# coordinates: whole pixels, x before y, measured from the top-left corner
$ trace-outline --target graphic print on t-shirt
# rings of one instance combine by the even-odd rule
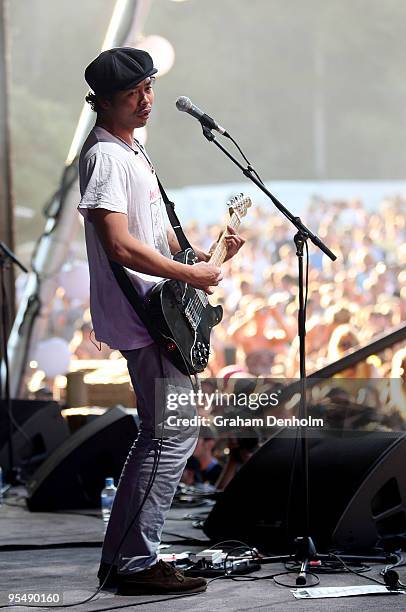
[[[150,203],[151,211],[151,218],[154,242],[155,248],[163,255],[170,258],[171,256],[169,249],[167,238],[165,230],[165,226],[162,214],[161,201],[160,197],[159,197]]]

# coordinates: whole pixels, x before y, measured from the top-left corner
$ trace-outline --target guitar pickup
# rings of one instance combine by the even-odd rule
[[[193,306],[192,301],[189,301],[189,302],[185,309],[185,314],[193,329],[196,330],[200,322],[200,317],[196,311]]]

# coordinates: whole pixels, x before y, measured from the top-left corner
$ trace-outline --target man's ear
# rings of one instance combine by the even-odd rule
[[[100,96],[97,96],[98,101],[99,105],[102,110],[108,110],[111,106],[111,100],[108,99]]]

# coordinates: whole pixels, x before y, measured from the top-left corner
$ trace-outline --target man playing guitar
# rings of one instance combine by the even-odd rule
[[[186,462],[196,446],[198,432],[158,438],[155,429],[155,410],[164,408],[157,405],[155,380],[175,379],[180,388],[191,388],[190,378],[178,370],[155,342],[120,288],[110,266],[109,259],[123,266],[137,293],[143,297],[161,279],[175,279],[211,294],[222,278],[220,267],[208,263],[209,255],[194,247],[198,260],[194,266],[176,261],[171,257],[180,248],[173,230],[166,230],[164,209],[153,166],[143,147],[134,139],[133,130],[147,125],[154,100],[153,82],[156,71],[149,53],[128,47],[103,51],[86,69],[85,78],[93,92],[86,98],[97,114],[96,123],[83,146],[79,163],[81,199],[79,210],[83,214],[90,273],[90,301],[92,321],[97,339],[120,351],[126,359],[130,376],[137,396],[137,407],[140,420],[139,434],[130,451],[122,472],[105,537],[98,577],[105,586],[117,586],[119,593],[130,595],[149,593],[185,593],[206,590],[206,581],[202,578],[187,577],[169,565],[156,559],[164,522]],[[228,259],[236,254],[245,242],[231,226],[225,240]]]

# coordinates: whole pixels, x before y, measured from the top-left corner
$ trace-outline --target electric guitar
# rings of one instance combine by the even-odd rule
[[[205,292],[180,281],[174,280],[163,280],[156,284],[148,294],[144,303],[149,323],[148,327],[153,331],[154,340],[164,349],[167,356],[174,365],[185,374],[190,375],[202,372],[207,366],[210,350],[210,336],[212,328],[220,322],[223,316],[223,310],[220,305],[216,306],[211,305]],[[252,203],[250,198],[241,194],[230,199],[227,203],[230,215],[229,225],[237,229]],[[223,263],[227,251],[225,242],[226,228],[219,239],[208,263],[219,266]],[[197,262],[196,255],[192,249],[187,249],[176,254],[173,259],[191,265]]]

